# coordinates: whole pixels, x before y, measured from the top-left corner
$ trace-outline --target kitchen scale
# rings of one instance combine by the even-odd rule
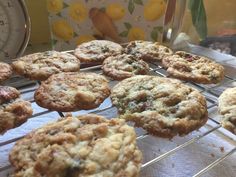
[[[0,34],[1,32],[0,39],[0,55],[1,61],[4,61],[8,63],[13,59],[22,55],[28,43],[30,34],[30,22],[29,17],[26,6],[23,0],[3,0],[5,1],[0,1]]]
[[[8,63],[11,63],[16,58],[21,56],[24,52],[27,46],[29,40],[31,27],[30,24],[30,20],[26,6],[24,0],[1,0],[0,3],[0,34],[1,32],[0,39],[0,61]],[[11,79],[6,82],[7,85],[11,85],[16,87],[20,85],[20,86],[31,83],[33,82],[18,76],[13,76]]]

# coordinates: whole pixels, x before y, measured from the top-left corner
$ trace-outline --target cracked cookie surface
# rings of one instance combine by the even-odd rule
[[[138,59],[131,55],[127,54],[124,54],[120,55],[112,56],[104,60],[102,68],[104,73],[105,74],[116,80],[121,80],[126,78],[131,77],[135,75],[144,75],[148,73],[149,69],[149,67],[147,63],[139,59]]]
[[[222,126],[227,129],[236,134],[236,87],[232,88],[229,88],[224,91],[220,96],[219,99],[219,112],[222,116],[221,121]]]
[[[81,109],[92,109],[97,107],[110,95],[110,91],[107,79],[103,76],[98,74],[92,73],[82,73],[69,72],[65,73],[60,73],[53,75],[43,82],[36,91],[34,97],[36,102],[39,106],[53,110],[64,112],[71,111],[75,111]]]
[[[172,50],[165,46],[161,45],[160,44],[156,42],[144,41],[139,40],[137,41],[133,41],[129,43],[128,44],[125,49],[125,52],[134,56],[137,58],[147,61],[161,61],[167,56],[169,56],[173,54]]]
[[[4,86],[0,86],[0,134],[4,134],[7,130],[20,126],[23,123],[27,121],[27,120],[32,114],[33,113],[30,102],[20,99],[20,92],[14,88],[12,87]]]
[[[93,62],[103,62],[103,60],[110,56],[114,55],[121,54],[123,50],[123,48],[121,45],[111,41],[103,40],[92,40],[94,41],[87,42],[80,45],[76,48],[74,53],[77,58],[82,62],[88,63]]]
[[[75,117],[68,117],[61,119],[56,122],[48,124],[32,132],[22,139],[17,142],[10,153],[9,159],[15,169],[14,177],[23,177],[27,176],[42,177],[102,177],[137,177],[141,166],[142,155],[136,144],[136,135],[133,127],[127,125],[124,120],[116,119],[107,120],[104,117],[92,114]]]
[[[208,58],[201,56],[199,56],[185,52],[181,51],[177,51],[173,56],[166,57],[163,61],[163,64],[169,74],[174,77],[182,80],[191,81],[198,83],[207,84],[216,84],[222,81],[224,77],[224,67],[221,65],[213,61]]]
[[[67,53],[63,53],[55,51],[46,51],[46,52],[30,54],[22,57],[20,58],[16,61],[12,63],[13,68],[16,73],[30,79],[35,80],[45,80],[52,75],[61,72],[76,72],[80,70],[80,62],[76,57],[71,54]]]
[[[196,90],[186,85],[175,79],[163,78],[155,76],[143,76],[139,75],[124,80],[117,84],[112,90],[111,97],[113,105],[117,107],[120,114],[120,118],[124,118],[126,120],[135,122],[135,126],[141,127],[150,133],[158,136],[171,138],[177,134],[182,135],[188,134],[190,132],[199,128],[204,125],[208,118],[208,115],[205,98]]]
[[[0,83],[10,78],[12,74],[12,67],[10,65],[6,63],[0,62]]]

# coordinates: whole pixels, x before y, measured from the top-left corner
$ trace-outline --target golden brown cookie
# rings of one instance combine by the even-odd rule
[[[227,129],[236,134],[236,87],[232,88],[229,88],[224,91],[220,96],[219,99],[219,112],[222,116],[221,121],[222,126]]]
[[[18,74],[30,79],[35,80],[45,80],[50,76],[57,73],[62,72],[76,72],[80,70],[80,62],[76,57],[72,55],[67,53],[63,53],[55,51],[47,51],[40,53],[36,53],[24,56],[20,58],[12,64],[14,71]]]
[[[182,51],[178,51],[174,55],[167,57],[163,59],[163,64],[166,69],[167,67],[167,71],[170,75],[171,76],[182,80],[191,81],[198,83],[207,84],[216,84],[222,81],[224,77],[224,67],[221,65],[213,61],[208,58],[201,56],[199,56]]]
[[[120,54],[122,55],[111,56],[104,60],[102,67],[104,74],[116,80],[121,80],[126,78],[131,77],[135,75],[143,75],[148,73],[149,71],[149,67],[147,63],[139,59],[138,59],[131,55],[127,54]]]
[[[108,120],[101,116],[91,114],[77,117],[68,117],[61,119],[56,122],[48,124],[36,130],[17,142],[10,153],[9,159],[15,169],[14,177],[97,177],[138,177],[141,164],[142,155],[136,144],[136,135],[134,129],[126,124],[125,121],[118,119],[114,119]]]
[[[0,63],[0,83],[6,80],[11,77],[12,73],[12,68],[9,64],[1,62]]]
[[[114,55],[121,54],[123,50],[123,47],[120,45],[111,41],[103,40],[94,40],[89,42],[83,43],[76,48],[74,53],[77,58],[82,62],[90,63],[91,62],[103,62],[103,60],[110,56]]]
[[[4,86],[0,86],[0,134],[4,133],[8,130],[19,126],[26,121],[31,116],[33,112],[31,106],[31,104],[27,101],[20,99],[20,92],[14,88],[12,87]]]
[[[60,73],[53,75],[43,82],[40,86],[36,91],[34,96],[36,103],[42,107],[47,108],[51,110],[62,111],[62,112],[73,111],[81,109],[92,109],[97,107],[110,95],[110,91],[107,79],[103,76],[98,74],[92,73],[82,73],[69,72],[65,73]]]
[[[125,49],[125,52],[134,56],[137,58],[142,59],[146,61],[162,61],[162,59],[173,54],[172,50],[167,47],[160,44],[156,42],[137,40],[139,41],[133,41],[128,44]]]
[[[111,97],[113,105],[117,107],[120,114],[120,118],[124,118],[126,120],[135,122],[135,126],[141,127],[150,133],[158,136],[171,138],[178,134],[181,136],[199,128],[204,125],[208,118],[208,115],[205,98],[196,90],[182,83],[178,80],[154,76],[143,76],[139,75],[124,80],[117,84],[112,90]]]

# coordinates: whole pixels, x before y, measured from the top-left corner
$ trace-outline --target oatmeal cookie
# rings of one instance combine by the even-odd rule
[[[201,56],[199,56],[182,51],[178,51],[174,55],[167,57],[163,60],[163,64],[169,74],[174,77],[182,80],[191,81],[198,83],[207,84],[216,84],[222,81],[224,77],[224,67],[208,58]]]
[[[108,120],[101,116],[91,114],[75,117],[68,117],[61,119],[56,122],[46,125],[32,132],[22,139],[17,142],[10,153],[9,157],[10,161],[15,168],[14,177],[68,177],[137,177],[141,166],[142,155],[136,144],[136,135],[134,129],[126,124],[125,121],[118,119],[114,119]]]
[[[51,110],[62,111],[62,112],[73,111],[81,109],[92,109],[97,107],[110,95],[110,91],[107,79],[103,76],[93,73],[80,73],[69,72],[65,73],[60,73],[53,75],[43,82],[36,91],[34,96],[36,103],[42,107],[47,108]]]
[[[236,134],[236,87],[232,88],[229,88],[227,89],[220,95],[219,100],[219,112],[222,116],[221,122],[222,126],[229,130],[235,134]]]
[[[0,83],[8,79],[12,74],[12,68],[9,64],[1,62],[0,63]]]
[[[169,56],[173,54],[172,50],[165,46],[161,45],[158,43],[157,42],[145,41],[137,40],[139,41],[133,41],[129,43],[126,47],[125,52],[129,54],[133,55],[137,58],[142,59],[146,61],[160,61],[167,56]]]
[[[80,62],[76,57],[72,55],[67,53],[63,53],[55,51],[48,51],[40,53],[36,53],[24,56],[20,58],[12,64],[14,71],[18,74],[26,77],[27,78],[34,80],[45,80],[50,76],[57,73],[62,72],[75,72],[80,70]]]
[[[74,53],[77,58],[81,61],[86,63],[93,62],[101,62],[108,57],[114,55],[121,54],[123,50],[123,47],[120,45],[116,43],[110,41],[104,40],[94,40],[89,42],[83,43],[76,48]]]
[[[104,60],[102,68],[104,73],[105,74],[116,80],[121,80],[126,78],[131,77],[135,75],[143,75],[148,73],[149,69],[149,67],[147,63],[139,59],[138,59],[131,55],[127,54],[124,54],[120,55],[112,56]]]
[[[8,130],[19,126],[26,121],[31,116],[33,111],[32,112],[31,104],[27,101],[20,99],[20,92],[14,88],[12,87],[4,86],[0,86],[0,134],[3,134]]]
[[[135,122],[135,126],[141,127],[150,133],[158,136],[171,138],[178,134],[181,136],[199,128],[204,125],[208,118],[208,115],[205,98],[196,90],[182,83],[178,80],[153,76],[145,76],[139,75],[124,80],[117,84],[112,90],[111,97],[113,105],[117,107],[120,114],[120,118],[124,118],[126,120]]]

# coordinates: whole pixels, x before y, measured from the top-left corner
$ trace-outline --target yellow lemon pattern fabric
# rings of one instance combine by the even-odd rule
[[[108,6],[106,8],[106,12],[109,17],[113,20],[115,21],[117,20],[121,20],[125,15],[125,11],[126,11],[124,7],[120,4],[118,3],[114,3],[112,4],[108,4]]]
[[[145,34],[144,30],[138,27],[134,27],[130,29],[128,35],[128,39],[129,41],[138,40],[144,40],[145,38]]]
[[[67,41],[73,38],[74,31],[73,30],[73,29],[69,23],[65,20],[58,20],[52,23],[52,30],[53,34],[57,36],[57,37],[66,41]]]
[[[85,5],[81,3],[78,2],[77,4],[77,2],[75,3],[70,4],[69,9],[69,16],[74,20],[79,23],[79,22],[83,22],[87,17],[88,15],[88,11]]]
[[[85,42],[88,42],[92,40],[96,40],[94,39],[96,38],[91,35],[82,35],[78,37],[76,41],[76,44],[79,45]]]
[[[109,40],[120,43],[123,43],[134,40],[141,40],[160,41],[163,31],[163,22],[168,0],[95,0],[46,0],[49,14],[53,48],[56,50],[73,50],[78,45],[85,42],[97,39]]]
[[[56,13],[60,12],[63,8],[63,0],[47,0],[47,6],[48,12],[55,13]]]
[[[144,7],[144,18],[149,21],[155,21],[157,20],[164,15],[166,8],[166,2],[163,0],[149,0]]]

